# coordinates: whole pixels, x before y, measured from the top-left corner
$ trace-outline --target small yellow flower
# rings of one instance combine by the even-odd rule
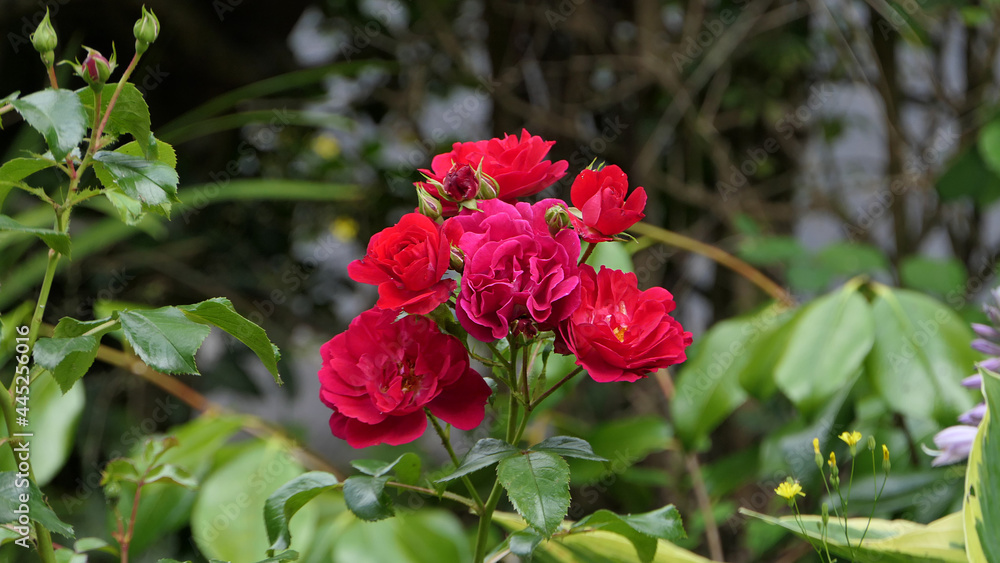
[[[819,442],[818,438],[814,438],[812,443],[814,448],[814,453],[819,454],[820,453]]]
[[[836,453],[831,451],[828,463],[831,467],[836,467],[837,463],[835,454]]]
[[[844,432],[838,437],[852,448],[854,448],[860,441],[863,437],[861,433],[857,431],[849,432]]]
[[[884,443],[882,446],[883,457],[883,461],[889,461],[889,451],[886,445]]]
[[[795,482],[786,481],[780,484],[775,490],[776,494],[790,501],[793,501],[796,495],[805,496],[801,486],[797,481]]]

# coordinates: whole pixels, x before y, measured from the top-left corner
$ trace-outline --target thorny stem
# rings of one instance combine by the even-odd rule
[[[426,414],[436,432],[439,436],[443,445],[456,469],[460,466],[460,461],[455,453],[450,441],[449,433],[444,429],[436,417],[429,410],[425,408]],[[471,498],[475,501],[477,512],[482,513],[483,509],[483,501],[468,476],[462,476],[461,479],[468,490]]]

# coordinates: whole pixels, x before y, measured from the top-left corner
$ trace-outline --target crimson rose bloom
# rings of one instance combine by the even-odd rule
[[[410,213],[403,216],[398,223],[372,236],[369,242],[366,255],[362,259],[351,262],[348,266],[348,274],[354,281],[378,285],[379,299],[377,306],[384,309],[401,309],[411,314],[427,314],[446,300],[457,285],[455,280],[442,278],[449,266],[450,248],[448,240],[441,235],[440,226],[426,216],[416,213]]]
[[[473,142],[455,143],[451,152],[438,155],[433,158],[430,170],[419,170],[430,178],[444,184],[446,176],[457,165],[468,165],[475,171],[482,165],[482,172],[494,179],[498,186],[498,198],[507,201],[536,194],[553,184],[565,175],[568,165],[566,161],[551,162],[543,159],[555,141],[545,141],[540,137],[531,135],[523,129],[520,137],[505,134],[503,139],[496,138]],[[458,206],[451,202],[444,202],[445,215],[455,215]],[[436,187],[423,182],[418,182],[433,195],[438,193]]]
[[[580,171],[571,188],[571,200],[574,206],[580,210],[583,219],[570,214],[574,226],[583,240],[594,243],[612,240],[612,236],[622,232],[646,216],[643,212],[647,199],[644,188],[638,186],[626,200],[628,185],[627,175],[617,166],[611,165],[596,171],[587,169]]]
[[[407,316],[395,322],[398,313],[389,310],[371,309],[356,317],[345,332],[336,336],[321,347],[322,365],[318,374],[321,384],[320,399],[333,410],[330,420],[331,432],[357,449],[383,443],[397,445],[411,442],[422,435],[427,425],[425,407],[435,416],[463,430],[471,430],[482,422],[490,388],[481,376],[469,366],[468,352],[457,338],[442,333],[431,320],[418,316]]]
[[[546,209],[563,202],[553,199],[547,199],[532,205],[522,202],[514,205],[498,200],[479,201],[479,211],[467,210],[445,222],[444,232],[464,253],[464,269],[455,313],[463,328],[476,339],[487,343],[506,336],[515,323],[524,329],[535,323],[542,329],[553,328],[579,305],[579,270],[577,263],[580,252],[580,238],[570,229],[559,230],[553,236],[545,219]]]
[[[558,328],[557,351],[574,353],[577,357],[576,364],[586,369],[592,378],[597,382],[635,381],[658,369],[685,361],[685,348],[693,342],[691,332],[685,332],[679,322],[668,315],[676,307],[672,296],[666,289],[655,287],[639,292],[636,275],[603,267],[597,272],[587,264],[580,268],[580,305]]]

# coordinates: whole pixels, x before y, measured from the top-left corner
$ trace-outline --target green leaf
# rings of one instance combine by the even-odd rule
[[[250,348],[261,360],[271,373],[278,384],[282,383],[277,366],[280,355],[277,347],[270,341],[262,328],[237,313],[229,300],[224,298],[214,298],[197,304],[177,307],[185,314],[187,318],[198,323],[218,327],[238,339]]]
[[[36,363],[51,372],[64,393],[68,392],[78,380],[88,372],[94,361],[100,345],[99,338],[93,335],[65,338],[42,338],[36,342],[33,354]]]
[[[352,476],[345,481],[343,487],[345,501],[349,510],[359,518],[366,521],[376,521],[391,517],[395,514],[391,499],[384,489],[385,483],[390,479],[386,476],[379,477],[363,476]]]
[[[162,482],[175,484],[186,488],[193,489],[198,488],[198,481],[189,472],[184,469],[171,464],[162,464],[152,468],[143,480],[144,483],[149,484]]]
[[[396,475],[398,480],[403,483],[412,484],[418,480],[420,475],[421,462],[419,456],[411,452],[407,452],[398,457],[394,461],[389,463],[379,460],[352,460],[350,464],[363,473],[375,477],[380,477],[387,474],[392,470]]]
[[[64,394],[50,373],[38,368],[33,377],[29,404],[30,412],[28,426],[14,430],[33,434],[32,441],[31,462],[36,484],[43,487],[48,483],[60,472],[69,457],[74,445],[78,423],[86,405],[86,393],[83,386],[77,386]],[[0,447],[0,467],[16,468],[9,446]],[[0,436],[8,436],[5,423],[0,416]]]
[[[25,478],[18,476],[16,471],[0,472],[0,523],[17,523],[20,515],[27,511],[31,519],[41,524],[50,531],[68,538],[74,538],[73,526],[63,523],[46,503],[43,495],[35,483]],[[28,495],[27,502],[21,503],[21,495]]]
[[[268,497],[283,484],[302,474],[304,470],[288,451],[287,446],[277,439],[265,441],[256,440],[248,444],[230,447],[227,452],[236,452],[231,456],[224,457],[224,462],[203,480],[190,516],[190,526],[197,546],[205,557],[237,562],[256,561],[266,552],[270,544],[265,523],[262,517]],[[304,506],[291,526],[291,534],[298,544],[309,546],[316,531],[316,512],[313,506]]]
[[[602,509],[577,522],[576,527],[599,529],[626,537],[633,546],[640,562],[647,563],[653,561],[657,550],[657,542],[655,538],[632,527],[620,516],[608,510]]]
[[[739,254],[746,261],[756,265],[764,265],[785,264],[793,260],[807,255],[806,251],[795,237],[779,236],[760,236],[746,239],[740,246]]]
[[[208,327],[188,319],[183,312],[173,306],[151,310],[127,310],[120,313],[119,318],[125,337],[142,360],[148,365],[159,371],[170,374],[199,374],[193,357],[211,331]]]
[[[983,391],[989,408],[981,423],[968,460],[963,507],[964,535],[969,562],[982,563],[1000,560],[1000,536],[996,533],[1000,526],[1000,381],[995,373],[981,371],[983,378]]]
[[[121,133],[128,133],[136,140],[148,145],[148,141],[150,137],[150,114],[143,96],[133,84],[125,83],[120,92],[103,133],[117,138]],[[87,122],[92,124],[94,117],[94,106],[95,96],[92,88],[86,87],[76,92],[86,112]],[[117,83],[106,83],[102,91],[102,97],[101,112],[103,116],[118,85]],[[149,156],[148,151],[144,151],[143,156]]]
[[[55,166],[54,162],[48,159],[35,157],[37,158],[17,158],[9,160],[0,167],[0,181],[4,181],[13,183],[18,182],[35,173]]]
[[[103,170],[95,170],[100,180],[106,187],[104,194],[118,213],[120,218],[128,225],[137,225],[144,217],[146,212],[142,202],[128,195],[118,186],[107,172]],[[162,163],[172,168],[176,168],[176,155],[174,149],[167,143],[154,139],[156,143],[151,159]],[[119,148],[114,152],[143,158],[143,150],[137,142],[133,141]],[[167,211],[171,208],[170,204],[163,204],[162,208]]]
[[[953,422],[956,416],[973,405],[969,393],[960,383],[976,360],[978,355],[968,346],[974,335],[968,325],[958,314],[943,303],[921,293],[878,285],[872,306],[875,328],[875,342],[866,364],[866,370],[877,392],[895,412],[920,418],[933,418],[945,424]]]
[[[673,441],[673,430],[663,416],[656,415],[626,418],[607,422],[600,424],[593,433],[588,436],[588,440],[597,454],[610,459],[611,469],[616,473],[623,472],[653,453],[667,450]],[[574,462],[570,464],[573,483],[584,484],[594,483],[607,476],[608,468],[605,464],[582,463]]]
[[[693,345],[684,364],[677,376],[676,392],[671,404],[676,433],[687,449],[692,451],[699,448],[717,426],[747,400],[747,394],[738,384],[739,377],[756,347],[761,345],[768,333],[779,325],[777,321],[784,309],[780,304],[773,304],[752,315],[730,319],[718,323]]]
[[[848,518],[846,525],[846,534],[853,547],[849,548],[846,544],[844,520],[830,517],[826,535],[822,534],[822,520],[820,516],[802,515],[797,522],[795,515],[778,518],[741,508],[740,513],[786,529],[801,537],[807,537],[815,541],[823,541],[824,536],[831,553],[861,563],[968,563],[963,545],[961,514],[955,513],[925,525],[903,520],[890,520],[872,519],[869,524],[868,518]],[[866,538],[859,548],[859,543],[862,536]]]
[[[530,559],[535,549],[544,538],[529,528],[526,529],[515,532],[508,537],[508,545],[511,553],[523,559]]]
[[[288,548],[291,542],[291,535],[289,529],[289,523],[294,515],[307,503],[321,493],[340,486],[336,477],[329,473],[318,471],[312,471],[299,476],[284,484],[268,497],[264,507],[264,518],[268,536],[268,541],[272,542],[267,553],[271,556],[276,551]]]
[[[977,146],[979,154],[988,168],[995,173],[1000,174],[1000,120],[994,120],[981,128],[979,132]]]
[[[796,314],[795,323],[785,351],[775,368],[775,380],[778,387],[799,409],[810,415],[819,409],[858,372],[874,341],[874,322],[871,307],[852,284],[836,292],[820,297],[804,307]]]
[[[505,489],[513,506],[531,526],[548,537],[559,527],[567,513],[570,503],[569,485],[570,475],[568,464],[559,456],[546,452],[529,452],[504,459],[499,463],[497,471],[498,479]]]
[[[27,234],[35,236],[42,240],[49,247],[63,255],[70,256],[70,239],[68,235],[51,229],[36,228],[23,225],[6,215],[0,215],[0,232],[14,232]]]
[[[760,400],[765,400],[771,397],[777,388],[774,376],[774,367],[786,350],[790,338],[795,326],[794,311],[790,309],[781,312],[766,325],[761,327],[761,333],[754,338],[753,344],[748,352],[748,360],[739,372],[739,383],[749,394]]]
[[[656,538],[674,541],[682,539],[686,537],[679,511],[672,505],[668,505],[659,509],[641,514],[629,515],[622,517],[625,522],[636,530]]]
[[[47,89],[10,102],[31,126],[42,134],[55,160],[61,161],[83,140],[88,124],[84,107],[74,92],[63,89]]]
[[[85,538],[82,538],[74,542],[73,550],[77,553],[85,553],[85,552],[103,549],[110,546],[107,542],[102,539],[94,537],[89,537]]]
[[[965,292],[967,277],[966,270],[962,262],[954,258],[944,259],[935,259],[922,256],[909,256],[902,259],[899,266],[902,283],[907,287],[944,296]]]
[[[449,511],[424,508],[417,511],[402,511],[397,517],[376,522],[366,522],[349,516],[337,518],[327,535],[335,538],[331,550],[316,559],[317,563],[333,562],[356,563],[467,563],[473,561],[470,542],[464,533],[460,521]]]
[[[851,276],[866,273],[874,273],[888,270],[888,263],[884,254],[877,248],[869,244],[857,243],[838,242],[826,246],[817,254],[816,259],[819,263],[832,272],[839,275]]]
[[[599,456],[594,453],[591,445],[585,440],[579,438],[566,436],[556,436],[545,439],[531,448],[532,451],[542,451],[565,457],[570,457],[601,462],[609,461],[606,458]]]
[[[454,472],[438,480],[439,483],[455,479],[519,454],[519,450],[506,442],[493,438],[485,438],[479,440],[465,456]]]
[[[0,99],[0,106],[4,105],[18,98],[20,94],[20,91],[15,91]]]
[[[170,203],[179,202],[177,195],[178,177],[176,171],[168,165],[158,160],[148,160],[144,157],[131,155],[120,152],[98,151],[94,156],[96,174],[106,188],[111,189],[118,188],[127,196],[139,201],[144,209],[156,212],[169,217]]]
[[[54,330],[53,338],[69,338],[81,336],[106,324],[113,319],[107,317],[91,321],[82,321],[69,317],[63,317],[57,324]],[[108,325],[93,333],[98,338],[117,328],[117,325]]]
[[[285,563],[298,560],[300,555],[297,551],[291,550],[287,550],[279,554],[270,556],[265,559],[259,561],[256,563]]]
[[[989,168],[975,147],[968,147],[953,160],[945,171],[938,179],[936,187],[942,201],[946,202],[960,199],[964,197],[971,197],[979,207],[984,207],[1000,197],[1000,177]]]

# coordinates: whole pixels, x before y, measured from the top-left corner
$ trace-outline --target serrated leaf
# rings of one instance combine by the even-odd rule
[[[485,438],[478,441],[465,456],[459,466],[449,475],[437,480],[439,483],[452,480],[489,466],[502,460],[520,454],[519,450],[506,442],[493,438]]]
[[[280,353],[275,345],[271,342],[262,328],[237,313],[229,300],[224,298],[214,298],[197,304],[177,307],[191,320],[203,324],[217,327],[232,335],[246,345],[255,353],[272,375],[278,384],[282,383],[277,367],[277,363],[280,358]]]
[[[500,461],[497,472],[499,481],[507,492],[508,497],[516,510],[531,526],[548,538],[558,529],[567,513],[570,503],[569,483],[570,477],[569,467],[565,460],[558,456],[547,452],[527,452]]]
[[[674,505],[668,505],[656,510],[623,517],[624,521],[637,530],[653,537],[675,542],[686,537],[680,514]]]
[[[177,195],[178,176],[175,170],[163,162],[119,152],[99,151],[94,155],[95,165],[95,173],[107,189],[118,188],[127,196],[139,201],[145,210],[151,210],[169,217],[170,203],[179,202]]]
[[[69,256],[71,248],[69,236],[65,233],[61,233],[52,229],[36,228],[23,225],[7,215],[0,215],[0,232],[14,232],[32,235],[40,239],[49,247],[63,255]]]
[[[19,495],[28,494],[27,508],[32,520],[36,521],[51,531],[68,538],[74,538],[73,526],[63,523],[46,503],[43,495],[35,483],[27,479],[18,476],[16,471],[0,472],[0,523],[10,523],[17,522],[19,518],[18,510],[21,504]]]
[[[596,455],[593,450],[591,445],[585,440],[579,438],[566,436],[555,436],[546,439],[536,445],[531,447],[531,451],[543,451],[562,456],[601,462],[609,461],[606,458]]]
[[[267,553],[272,556],[275,551],[287,548],[291,541],[291,534],[288,526],[292,518],[301,507],[320,494],[341,485],[333,474],[319,471],[313,471],[299,476],[284,484],[268,497],[264,509],[264,517],[269,540],[271,544]]]
[[[103,185],[112,187],[105,189],[104,194],[115,208],[122,220],[129,225],[136,225],[142,220],[146,212],[142,204],[139,200],[127,195],[115,185],[113,180],[106,171],[96,171]],[[174,149],[168,144],[154,138],[156,149],[149,155],[151,159],[165,164],[171,168],[176,168],[176,155]],[[119,148],[114,152],[140,157],[144,156],[143,150],[137,142],[133,141]],[[165,204],[165,209],[169,210],[169,204]]]
[[[42,134],[55,160],[61,161],[84,139],[87,127],[86,112],[75,93],[64,89],[47,89],[10,102],[13,106],[31,126]]]
[[[57,324],[53,333],[53,338],[68,338],[81,336],[108,323],[111,319],[111,317],[104,318],[91,321],[82,321],[69,317],[63,317]],[[110,325],[92,334],[98,338],[111,331],[116,329],[116,325]]]
[[[983,379],[982,387],[988,409],[981,423],[969,457],[965,486],[963,508],[964,536],[966,541],[966,551],[970,561],[974,563],[997,561],[1000,556],[1000,536],[996,533],[1000,526],[1000,446],[1000,377],[990,372],[981,372]]]
[[[42,170],[55,166],[54,162],[50,160],[42,158],[16,158],[8,161],[0,167],[0,181],[4,181],[13,183],[18,182],[31,175]]]
[[[150,156],[148,149],[148,141],[150,137],[150,116],[148,107],[142,95],[132,83],[125,83],[120,92],[103,133],[117,138],[121,133],[128,133],[136,140],[146,144],[147,150],[143,150],[143,156]],[[87,87],[76,92],[87,114],[88,123],[93,123],[95,94],[91,88]],[[102,103],[101,107],[102,115],[106,110],[119,83],[107,83],[102,90]]]
[[[210,332],[209,327],[188,319],[183,312],[173,306],[149,310],[126,310],[120,312],[119,318],[125,337],[145,363],[156,370],[170,374],[186,373],[199,375],[194,356]]]
[[[100,345],[99,338],[94,335],[87,335],[65,338],[42,338],[37,341],[34,348],[33,356],[37,364],[50,371],[64,394],[70,390],[76,382],[88,372],[95,359]]]
[[[343,486],[345,502],[349,510],[359,518],[368,521],[376,521],[391,517],[395,514],[394,508],[391,499],[383,488],[389,477],[354,476],[347,479]]]

